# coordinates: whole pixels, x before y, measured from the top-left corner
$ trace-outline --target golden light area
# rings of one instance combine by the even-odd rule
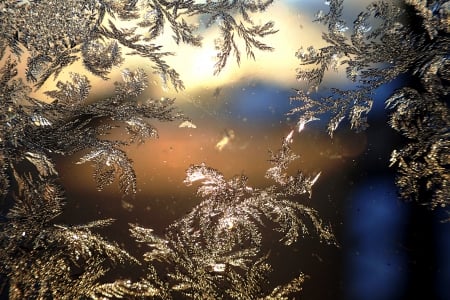
[[[120,81],[120,70],[124,68],[144,68],[150,76],[146,96],[158,99],[168,97],[176,98],[175,105],[187,110],[186,114],[192,122],[155,123],[160,139],[149,140],[145,145],[126,147],[127,152],[134,161],[140,190],[149,192],[157,190],[175,193],[174,186],[182,187],[185,171],[190,165],[204,163],[223,172],[228,177],[239,174],[247,174],[252,182],[261,182],[268,167],[269,149],[276,151],[281,145],[281,141],[292,129],[292,125],[287,124],[284,116],[277,120],[269,120],[256,127],[246,120],[247,116],[227,116],[225,104],[235,101],[230,97],[242,97],[236,92],[248,89],[255,83],[267,84],[280,90],[290,90],[301,87],[295,79],[296,70],[301,64],[294,54],[301,46],[305,49],[312,44],[317,49],[325,45],[321,38],[323,27],[313,22],[314,11],[306,10],[299,13],[298,8],[281,1],[275,3],[264,13],[253,18],[256,25],[264,24],[268,20],[273,20],[278,33],[264,37],[261,41],[275,48],[271,53],[254,49],[256,60],[248,59],[241,40],[236,33],[235,38],[241,53],[241,64],[237,65],[235,55],[230,56],[224,69],[217,75],[213,76],[216,54],[213,41],[220,34],[214,25],[200,33],[204,38],[202,47],[194,47],[182,44],[176,45],[168,28],[163,36],[156,40],[154,44],[163,45],[162,51],[173,51],[175,55],[166,57],[166,62],[179,73],[187,89],[177,92],[171,87],[163,90],[159,76],[153,74],[152,64],[144,58],[124,55],[126,63],[119,67],[114,68],[108,81],[89,75],[92,88],[90,102],[114,91],[114,81]],[[306,130],[300,134],[294,134],[294,150],[302,156],[292,167],[314,174],[337,170],[363,152],[367,146],[365,134],[337,133],[332,140],[325,134],[315,134]],[[74,165],[77,157],[72,157],[62,163],[62,169],[70,175],[64,178],[72,188],[78,187],[95,188],[91,177],[92,169],[89,165]],[[68,81],[70,72],[79,72],[84,70],[81,59],[65,69],[55,81],[48,80],[43,87],[31,95],[48,102],[52,100],[42,93],[46,90],[55,89],[57,80]],[[328,81],[337,81],[344,77],[344,70],[340,69],[338,73],[327,72]],[[246,96],[238,101],[253,101],[255,105],[259,99]],[[113,133],[110,138],[127,138],[123,133]],[[278,99],[284,103],[289,103],[289,96]],[[26,60],[22,59],[23,67]],[[24,66],[20,72],[24,73]]]
[[[245,175],[249,177],[249,184],[255,187],[262,187],[271,182],[263,177],[270,165],[269,161],[270,157],[269,149],[275,151],[280,148],[283,137],[289,133],[289,127],[283,126],[262,132],[255,129],[250,129],[243,126],[234,126],[232,139],[229,130],[223,128],[234,125],[208,119],[197,122],[197,128],[178,128],[177,124],[167,123],[155,123],[159,133],[159,139],[149,140],[144,144],[131,146],[126,148],[127,153],[134,162],[138,183],[139,193],[164,193],[168,195],[185,193],[186,189],[183,181],[186,175],[185,171],[190,165],[204,163],[208,166],[217,169],[230,179],[234,175]],[[290,174],[294,175],[297,169],[313,176],[322,171],[322,176],[329,176],[343,168],[364,152],[367,146],[367,139],[364,133],[357,134],[349,131],[339,131],[332,140],[324,133],[306,130],[300,134],[294,133],[293,151],[301,157],[293,162],[289,170]],[[95,190],[94,181],[91,176],[93,169],[89,162],[83,165],[75,165],[76,157],[62,164],[62,173],[71,174],[65,180],[67,185],[73,188],[80,187],[89,190]],[[98,195],[105,193],[117,193],[117,185],[115,184]],[[115,133],[110,138],[123,138],[122,133]]]
[[[213,75],[217,52],[214,47],[214,40],[221,34],[215,25],[203,31],[203,46],[199,48],[186,45],[175,45],[170,36],[165,37],[164,44],[169,44],[171,49],[177,49],[175,56],[167,58],[169,64],[175,66],[186,86],[186,92],[194,91],[198,89],[209,88],[213,86],[221,86],[238,84],[247,78],[267,82],[283,87],[294,87],[298,85],[295,78],[295,70],[299,65],[299,60],[294,56],[300,46],[307,47],[311,45],[318,47],[325,45],[320,37],[322,29],[312,22],[314,16],[299,14],[297,10],[282,2],[278,2],[268,8],[266,12],[260,16],[265,19],[255,18],[255,25],[262,25],[269,15],[270,20],[274,21],[277,33],[265,36],[261,41],[275,49],[271,51],[262,51],[254,48],[255,60],[247,57],[244,44],[241,38],[235,33],[235,40],[240,50],[241,59],[239,66],[236,61],[236,57],[233,53],[228,59],[225,67],[218,75]],[[176,96],[173,90],[166,90],[165,95]]]
[[[185,91],[177,92],[172,88],[161,90],[155,89],[151,92],[157,96],[176,97],[181,100],[185,99],[179,95],[188,95],[202,89],[209,89],[217,87],[238,85],[248,80],[266,82],[285,88],[294,88],[306,83],[299,83],[296,79],[296,69],[300,67],[303,69],[312,68],[311,66],[300,66],[300,60],[294,55],[300,47],[307,48],[311,46],[318,49],[327,45],[322,39],[322,33],[327,29],[314,21],[315,10],[305,10],[300,13],[298,8],[281,1],[273,4],[263,13],[255,16],[255,25],[261,25],[271,19],[275,24],[275,28],[279,32],[263,37],[261,41],[275,49],[271,51],[262,51],[254,48],[255,60],[247,57],[243,40],[235,32],[235,41],[241,54],[240,65],[236,61],[236,56],[232,53],[228,59],[226,65],[219,74],[214,75],[214,66],[216,62],[217,51],[214,46],[214,41],[221,33],[215,25],[201,31],[203,38],[202,47],[195,47],[183,44],[177,45],[173,40],[169,30],[157,40],[157,44],[165,45],[165,49],[176,49],[173,56],[165,58],[169,65],[175,67],[186,87]],[[349,82],[345,77],[345,66],[340,65],[339,59],[337,70],[328,72],[324,79],[324,84],[330,83]],[[143,58],[133,57],[129,60],[133,66],[147,66]],[[358,7],[364,7],[366,0],[359,3],[352,3]],[[326,10],[326,6],[316,6]],[[152,68],[148,66],[148,72]]]
[[[150,78],[149,95],[156,97],[176,97],[180,102],[190,97],[183,97],[195,93],[200,89],[210,89],[215,87],[230,86],[240,84],[250,78],[255,81],[269,82],[272,84],[287,88],[295,88],[303,85],[295,79],[297,67],[308,68],[300,65],[300,60],[294,55],[301,46],[305,49],[311,45],[317,49],[326,45],[321,36],[325,28],[314,21],[314,11],[306,10],[299,13],[298,8],[280,1],[273,4],[263,13],[254,15],[255,25],[261,25],[270,20],[274,21],[277,33],[260,38],[262,42],[275,49],[271,51],[262,51],[254,48],[255,60],[247,57],[244,44],[241,38],[235,32],[235,41],[241,53],[241,58],[239,66],[234,54],[230,55],[224,68],[219,74],[214,75],[214,66],[216,62],[217,51],[214,46],[214,40],[221,35],[216,25],[212,26],[199,32],[203,36],[202,47],[195,47],[181,43],[177,46],[168,25],[163,35],[154,40],[155,45],[163,45],[162,52],[173,52],[174,55],[164,57],[167,63],[177,71],[186,88],[185,90],[177,92],[172,86],[162,87],[160,78],[156,75]],[[144,68],[149,74],[153,74],[152,63],[148,59],[132,55],[123,55],[126,61],[123,65],[113,68],[106,81],[101,78],[87,74],[91,82],[93,94],[113,90],[113,82],[121,79],[120,70],[127,68]],[[84,72],[84,68],[80,59],[68,68],[64,69],[56,80],[48,79],[41,89],[35,91],[30,95],[47,102],[53,101],[42,91],[55,89],[57,80],[64,81],[70,80],[70,72]],[[341,66],[337,72],[327,72],[325,82],[345,81],[345,69]],[[129,22],[116,22],[123,27],[135,27]],[[26,58],[22,60],[21,69],[24,74]],[[125,48],[122,53],[127,53]],[[194,23],[199,21],[193,19]]]

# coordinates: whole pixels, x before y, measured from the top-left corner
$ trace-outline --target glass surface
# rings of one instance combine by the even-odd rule
[[[302,272],[308,276],[301,292],[294,295],[303,299],[407,299],[422,291],[429,298],[444,299],[450,296],[447,285],[450,280],[450,222],[442,223],[445,208],[430,211],[415,203],[409,203],[399,199],[395,182],[396,170],[388,164],[392,152],[406,142],[388,123],[389,115],[384,102],[394,90],[408,84],[408,79],[400,78],[375,90],[374,104],[368,116],[369,128],[361,132],[351,131],[349,121],[343,121],[331,138],[327,133],[327,117],[307,123],[302,131],[298,133],[298,115],[286,115],[297,104],[289,99],[306,84],[296,80],[295,75],[299,62],[295,55],[300,46],[321,48],[324,44],[320,34],[327,29],[313,21],[316,12],[327,8],[322,1],[278,1],[255,19],[259,25],[267,15],[274,21],[279,33],[265,37],[264,42],[275,47],[273,52],[256,51],[254,60],[246,58],[244,49],[239,67],[232,56],[221,73],[213,76],[215,59],[214,41],[218,28],[203,29],[204,43],[200,48],[174,43],[168,33],[156,40],[177,55],[166,59],[180,74],[186,88],[180,91],[163,87],[158,76],[150,75],[148,88],[140,98],[166,99],[175,98],[175,107],[188,117],[190,121],[152,122],[158,131],[158,139],[148,139],[144,144],[127,146],[123,148],[132,160],[137,179],[137,192],[134,198],[124,197],[119,189],[117,180],[99,192],[92,177],[93,167],[89,164],[76,164],[88,151],[84,150],[68,157],[53,155],[68,202],[54,223],[83,224],[98,219],[114,218],[114,223],[97,231],[109,240],[115,241],[136,258],[149,250],[129,235],[129,223],[153,229],[156,234],[163,235],[172,223],[186,216],[202,199],[196,195],[199,182],[187,187],[184,182],[189,166],[203,163],[220,171],[227,180],[236,175],[247,175],[249,186],[263,189],[273,183],[264,176],[270,165],[270,152],[280,148],[283,140],[294,130],[292,150],[301,157],[290,164],[288,171],[294,175],[297,169],[311,176],[320,175],[312,188],[311,198],[306,194],[293,199],[317,210],[324,224],[329,225],[336,237],[337,245],[325,243],[314,234],[301,238],[290,246],[279,243],[280,234],[271,230],[263,237],[273,270],[268,277],[268,286],[284,284]],[[114,87],[111,83],[121,78],[120,69],[142,67],[151,75],[152,70],[143,58],[129,56],[120,68],[114,68],[107,81],[90,75],[92,90],[88,102],[94,102],[112,95]],[[352,83],[346,79],[343,66],[335,72],[329,70],[317,91],[325,93],[331,87],[351,88]],[[121,278],[136,280],[144,273],[141,268],[135,266],[128,268],[118,268],[107,274],[105,282]],[[344,17],[350,21],[371,1],[345,1]],[[42,92],[56,88],[56,81],[49,80],[40,88],[29,95],[48,102],[53,100]],[[62,72],[58,80],[68,80],[70,72],[82,72],[82,62],[76,62]],[[107,139],[124,138],[126,134],[123,128],[113,128]],[[219,273],[226,271],[226,264],[215,264],[212,271]],[[25,74],[25,60],[21,61],[18,75]]]

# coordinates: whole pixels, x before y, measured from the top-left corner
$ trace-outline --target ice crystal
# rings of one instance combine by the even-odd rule
[[[264,51],[273,49],[257,39],[276,32],[273,28],[274,23],[268,22],[261,26],[253,25],[251,14],[264,11],[273,1],[207,1],[203,3],[195,3],[189,0],[171,1],[149,0],[133,1],[87,0],[53,1],[49,0],[24,2],[11,0],[0,3],[0,57],[4,56],[8,48],[19,58],[28,54],[27,63],[27,80],[34,82],[36,87],[40,87],[52,75],[58,76],[62,69],[81,58],[86,69],[96,75],[106,78],[114,66],[118,66],[124,61],[122,48],[131,51],[126,53],[148,58],[153,64],[154,71],[159,74],[164,82],[171,83],[176,90],[184,87],[178,73],[165,62],[164,57],[174,53],[162,51],[162,47],[151,42],[160,35],[168,24],[173,33],[173,37],[177,44],[181,42],[196,46],[201,46],[201,36],[196,33],[198,27],[188,22],[190,17],[197,16],[208,18],[207,24],[211,25],[221,20],[219,27],[221,33],[215,72],[219,73],[233,50],[239,63],[240,52],[235,42],[235,32],[244,40],[248,57],[254,58],[253,47]],[[116,19],[124,21],[132,21],[133,25],[125,28],[118,28]],[[239,13],[242,18],[236,18]]]
[[[14,176],[19,188],[14,204],[0,224],[0,241],[2,250],[0,252],[0,279],[9,286],[9,299],[71,299],[83,297],[97,286],[97,280],[112,266],[119,263],[138,262],[114,243],[108,242],[99,235],[93,232],[93,228],[110,224],[112,220],[99,220],[86,225],[70,226],[55,224],[52,220],[62,212],[64,199],[60,186],[50,177],[25,175],[21,176],[15,171]]]
[[[80,159],[80,163],[91,161],[95,163],[94,177],[100,189],[118,177],[120,190],[126,195],[134,195],[136,188],[136,180],[131,161],[120,147],[135,142],[141,143],[149,138],[157,136],[156,130],[150,123],[151,118],[166,121],[182,119],[182,115],[174,111],[173,100],[162,101],[149,99],[145,101],[136,101],[146,87],[146,74],[140,70],[132,71],[124,70],[123,82],[117,82],[115,94],[95,103],[86,103],[90,88],[89,80],[84,76],[72,74],[72,82],[57,82],[58,89],[46,93],[56,100],[49,105],[28,96],[30,90],[17,76],[16,63],[8,59],[0,71],[0,99],[1,105],[0,134],[0,183],[2,204],[1,232],[0,271],[1,280],[8,285],[10,299],[47,299],[51,298],[72,299],[88,295],[95,287],[99,278],[113,265],[135,260],[114,243],[108,242],[98,235],[92,232],[91,228],[110,224],[112,220],[100,220],[86,225],[70,226],[56,224],[51,221],[62,212],[66,200],[57,179],[58,173],[53,160],[54,155],[70,155],[85,150],[91,150]],[[113,126],[103,123],[108,120],[125,124],[130,140],[118,141],[104,139]]]
[[[110,285],[97,283],[110,266],[136,261],[114,243],[109,243],[91,230],[95,227],[109,225],[113,220],[101,220],[78,226],[68,226],[52,222],[63,210],[66,199],[57,179],[58,173],[53,159],[55,155],[71,155],[84,152],[78,163],[94,163],[94,178],[100,190],[117,178],[120,189],[124,195],[133,195],[136,191],[136,178],[132,164],[122,147],[132,143],[143,143],[149,138],[157,137],[157,131],[149,120],[170,121],[177,119],[184,121],[180,127],[197,127],[173,109],[173,99],[157,100],[152,99],[142,100],[142,95],[147,86],[147,74],[142,70],[122,70],[122,82],[116,82],[114,94],[93,103],[87,101],[91,88],[89,78],[82,74],[70,73],[71,79],[66,82],[58,81],[55,90],[44,92],[54,100],[49,104],[30,97],[31,85],[39,89],[53,75],[55,79],[66,67],[81,59],[84,67],[93,74],[106,80],[113,68],[122,65],[126,55],[137,55],[151,60],[154,72],[160,76],[164,85],[169,83],[177,90],[184,87],[178,73],[165,62],[164,57],[173,54],[152,43],[169,26],[176,43],[185,43],[195,46],[201,46],[201,38],[191,20],[197,16],[204,18],[208,26],[218,25],[220,34],[215,74],[223,69],[232,50],[239,64],[240,51],[236,43],[235,33],[243,39],[247,56],[254,59],[254,49],[272,50],[258,39],[275,32],[272,22],[254,26],[251,15],[265,10],[273,1],[208,1],[204,2],[144,0],[140,1],[79,0],[63,1],[8,1],[0,2],[0,58],[5,62],[0,71],[0,185],[2,202],[0,267],[1,293],[7,288],[10,299],[73,299],[89,297],[116,297],[124,295],[159,296],[169,298],[169,283],[161,281],[152,267],[148,267],[149,282],[132,283],[121,279]],[[243,269],[248,261],[247,257],[253,257],[255,263],[244,273],[233,273],[235,284],[241,284],[239,290],[229,292],[236,294],[250,286],[249,294],[261,288],[257,285],[260,274],[269,268],[263,259],[254,257],[255,247],[245,250],[231,249],[231,243],[212,252],[214,256],[202,263],[205,268],[199,272],[189,266],[185,252],[178,253],[178,241],[189,242],[187,232],[197,215],[190,215],[172,226],[173,240],[171,244],[133,226],[132,235],[137,238],[142,237],[154,250],[146,254],[145,260],[161,259],[181,264],[173,268],[171,289],[181,291],[185,294],[216,293],[212,287],[203,291],[206,281],[198,281],[202,274],[222,274],[229,271],[231,265]],[[106,137],[117,126],[123,126],[129,140],[111,140]],[[239,228],[240,224],[235,216],[221,220],[221,230]],[[17,76],[17,63],[26,58],[26,82]],[[209,249],[196,249],[200,251],[213,250],[212,240],[208,240]],[[176,226],[185,233],[176,239]],[[227,257],[219,256],[228,250]],[[191,250],[195,250],[196,245],[190,244]],[[209,189],[205,186],[205,197]]]
[[[141,94],[147,85],[146,73],[139,69],[133,72],[128,70],[124,71],[123,82],[117,82],[115,95],[87,105],[86,100],[91,86],[87,78],[76,74],[72,74],[72,82],[57,82],[58,90],[45,92],[55,100],[52,104],[46,104],[27,96],[27,89],[20,80],[12,79],[16,73],[14,62],[8,61],[2,70],[1,84],[0,88],[5,96],[1,98],[3,111],[2,130],[2,160],[12,165],[25,158],[34,165],[41,175],[47,176],[49,172],[55,174],[55,170],[49,154],[71,155],[82,150],[93,150],[81,158],[79,163],[90,161],[95,163],[94,177],[100,189],[113,181],[118,174],[121,191],[132,195],[135,191],[135,176],[131,161],[120,147],[133,142],[143,143],[146,139],[158,136],[156,130],[150,123],[150,119],[169,121],[181,118],[181,114],[174,111],[173,100],[160,101],[151,99],[141,102],[132,99]],[[126,130],[130,137],[129,141],[112,141],[100,137],[112,130],[112,125],[102,125],[94,122],[109,120],[126,124]],[[3,178],[6,182],[8,177],[5,170]],[[2,194],[7,194],[5,189]]]
[[[127,280],[122,277],[107,284],[103,277],[113,266],[139,262],[116,244],[95,233],[95,228],[110,225],[113,219],[98,220],[84,225],[59,224],[54,219],[63,212],[66,200],[54,160],[55,156],[81,155],[77,164],[90,163],[94,165],[94,177],[99,191],[116,180],[125,197],[136,194],[136,174],[123,146],[157,137],[158,133],[150,120],[181,121],[180,127],[197,127],[173,108],[174,99],[142,99],[149,80],[144,70],[122,69],[122,80],[116,82],[114,91],[97,102],[90,102],[91,83],[86,75],[72,73],[69,82],[57,81],[55,90],[45,92],[54,102],[44,103],[30,96],[31,86],[38,88],[79,59],[87,71],[106,80],[114,68],[122,65],[128,55],[137,55],[148,59],[164,85],[170,83],[176,90],[184,87],[176,70],[166,63],[165,57],[174,54],[153,43],[165,31],[170,31],[175,42],[199,46],[202,40],[197,26],[191,23],[194,16],[206,26],[217,26],[221,35],[216,38],[217,60],[214,73],[220,73],[233,53],[239,64],[241,58],[240,39],[249,58],[255,58],[255,49],[272,50],[261,39],[276,32],[271,20],[258,25],[252,20],[254,13],[263,12],[273,1],[234,1],[148,0],[114,1],[107,0],[33,1],[6,0],[0,3],[0,57],[4,63],[0,71],[0,257],[0,293],[7,293],[11,299],[108,299],[112,298],[213,299],[287,299],[299,291],[306,276],[301,273],[283,285],[269,287],[268,276],[271,270],[271,255],[265,250],[269,232],[287,247],[313,231],[324,241],[335,243],[329,227],[323,225],[317,211],[300,201],[307,196],[311,197],[313,186],[322,174],[287,174],[289,164],[298,157],[290,148],[295,131],[301,132],[307,124],[331,112],[328,130],[331,136],[346,117],[357,131],[368,127],[366,117],[372,107],[372,95],[377,88],[404,75],[416,79],[417,86],[400,88],[387,101],[387,107],[393,111],[389,124],[412,142],[392,154],[391,163],[399,168],[397,183],[404,198],[421,198],[422,193],[432,194],[431,207],[449,205],[449,127],[448,102],[449,64],[448,59],[449,1],[423,1],[405,0],[403,6],[382,1],[374,2],[356,18],[351,29],[342,17],[343,0],[326,1],[330,12],[321,11],[315,16],[329,31],[322,36],[329,45],[320,49],[309,47],[295,53],[303,65],[314,65],[312,70],[298,69],[297,79],[309,82],[311,87],[306,92],[299,90],[293,100],[303,102],[290,113],[300,113],[296,128],[285,137],[279,150],[271,153],[266,178],[274,181],[273,185],[262,188],[250,187],[244,174],[227,180],[221,172],[203,164],[191,166],[187,171],[186,185],[199,185],[197,192],[200,202],[191,212],[168,226],[162,235],[136,224],[130,224],[131,237],[148,249],[143,256],[144,274],[139,279]],[[333,89],[321,99],[315,92],[329,69],[339,70],[340,65],[346,65],[346,76],[358,85],[352,90]],[[123,128],[126,139],[111,140],[108,134],[117,127]],[[23,80],[18,77],[17,63],[26,58],[27,69]],[[216,146],[220,150],[235,137],[231,129]]]
[[[236,176],[228,180],[218,171],[203,164],[191,166],[187,171],[185,183],[189,185],[200,182],[197,193],[203,200],[188,214],[168,227],[163,237],[156,235],[152,230],[131,223],[131,232],[138,242],[145,244],[151,249],[143,255],[148,264],[148,275],[137,282],[125,281],[121,280],[103,285],[95,290],[94,298],[102,299],[111,297],[126,298],[138,298],[142,296],[155,296],[165,299],[185,298],[192,299],[288,299],[289,294],[300,291],[305,276],[302,274],[284,286],[279,286],[270,291],[262,287],[271,268],[268,255],[261,252],[265,234],[263,228],[268,225],[281,234],[280,241],[286,245],[291,245],[310,231],[309,224],[323,240],[334,243],[333,236],[329,228],[323,225],[315,210],[289,197],[310,193],[312,186],[319,176],[312,178],[299,173],[295,176],[290,176],[285,173],[288,164],[294,157],[289,147],[291,139],[284,139],[281,149],[272,155],[271,161],[273,166],[267,173],[267,177],[272,179],[278,184],[261,189],[249,187],[245,176]],[[163,282],[155,267],[156,263],[163,263],[167,280]]]
[[[331,136],[345,118],[349,118],[352,128],[359,130],[363,130],[368,126],[366,117],[372,107],[374,90],[383,84],[393,80],[413,66],[414,62],[409,60],[408,49],[412,48],[402,37],[403,29],[392,30],[394,23],[400,19],[401,11],[399,7],[381,1],[370,4],[364,12],[360,13],[353,23],[353,30],[350,36],[345,35],[346,22],[342,17],[343,1],[329,1],[330,11],[317,18],[317,21],[322,23],[328,27],[328,32],[323,33],[323,39],[330,45],[317,49],[308,46],[307,52],[299,50],[297,55],[301,60],[301,64],[315,66],[312,70],[297,69],[297,79],[307,81],[310,85],[308,93],[299,90],[293,101],[299,101],[303,104],[293,109],[291,113],[301,112],[305,117],[310,118],[331,112],[332,116],[328,125],[328,131]],[[330,69],[337,70],[339,65],[346,65],[346,74],[349,79],[358,83],[357,88],[352,90],[331,89],[328,96],[317,97],[315,92],[323,80],[326,72]],[[380,23],[376,29],[368,30],[368,22],[373,18],[380,19]],[[405,45],[399,45],[398,40],[402,40]]]
[[[411,87],[407,86],[400,89],[387,99],[387,108],[392,110],[390,125],[411,141],[404,148],[393,152],[391,158],[391,164],[398,167],[397,185],[403,198],[416,200],[423,199],[422,195],[431,195],[431,201],[424,201],[432,207],[448,205],[450,197],[448,168],[449,164],[449,129],[450,121],[448,112],[449,78],[449,46],[450,18],[448,1],[421,1],[407,0],[403,3],[383,1],[373,2],[354,19],[352,33],[347,35],[342,29],[346,27],[345,22],[342,18],[343,0],[328,1],[329,12],[317,14],[317,21],[327,26],[328,30],[322,37],[329,45],[319,49],[309,47],[307,52],[301,48],[296,54],[302,65],[314,66],[312,70],[297,69],[297,79],[306,81],[311,85],[308,91],[297,90],[297,95],[291,101],[302,103],[291,110],[290,114],[301,114],[299,123],[331,113],[331,117],[328,124],[328,132],[332,136],[343,119],[349,119],[352,128],[363,131],[367,126],[367,115],[372,108],[373,98],[376,89],[390,82],[406,77],[417,84]],[[345,90],[334,88],[327,93],[323,90],[320,95],[314,92],[323,80],[326,70],[336,69],[336,63],[346,65],[346,77],[357,84],[354,89]]]
[[[411,140],[404,148],[392,151],[391,160],[391,165],[397,165],[398,169],[397,182],[401,194],[404,198],[419,201],[424,201],[420,196],[425,192],[431,194],[432,201],[423,203],[433,207],[447,207],[450,203],[450,175],[448,170],[450,163],[450,118],[447,105],[436,99],[436,96],[426,92],[422,94],[414,89],[406,87],[393,94],[387,101],[388,107],[395,110],[390,121],[392,127]]]

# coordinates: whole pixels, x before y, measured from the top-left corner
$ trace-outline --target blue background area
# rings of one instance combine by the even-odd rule
[[[388,168],[389,155],[393,149],[402,147],[401,142],[393,146],[392,136],[401,137],[387,125],[389,112],[385,107],[385,101],[396,89],[405,85],[405,80],[401,78],[377,89],[374,94],[374,106],[369,114],[368,149],[353,170],[342,170],[341,177],[348,172],[356,172],[357,183],[347,193],[347,198],[339,199],[336,194],[332,201],[342,201],[343,227],[334,229],[342,230],[342,260],[341,269],[329,270],[331,272],[339,272],[344,280],[340,291],[332,293],[334,299],[392,300],[408,298],[422,292],[430,299],[450,299],[450,223],[441,223],[447,217],[431,211],[415,203],[407,203],[399,199],[395,182],[395,168]],[[299,103],[290,103],[289,98],[295,95],[295,91],[263,83],[256,84],[234,89],[226,106],[228,117],[235,122],[240,122],[245,118],[248,122],[248,126],[258,126],[261,130],[285,122],[295,124],[298,116],[292,116],[289,121],[285,114]],[[307,125],[324,131],[330,116],[324,115],[320,121]],[[305,289],[302,294],[307,299],[317,299]],[[348,129],[348,124],[343,122],[337,132]],[[415,207],[415,213],[410,212],[411,207]]]
[[[228,108],[229,112],[233,119],[241,119],[246,118],[249,122],[251,126],[255,121],[258,126],[266,124],[272,120],[276,120],[278,123],[280,120],[287,119],[285,115],[292,107],[289,100],[290,97],[296,95],[294,90],[281,89],[277,86],[261,83],[256,83],[256,84],[233,90],[230,96],[231,101]]]
[[[401,248],[400,241],[405,228],[406,214],[406,206],[398,201],[396,195],[396,189],[393,181],[386,178],[375,178],[361,184],[352,195],[346,210],[346,219],[345,234],[348,247],[345,255],[346,267],[345,272],[346,282],[345,299],[363,299],[367,300],[384,299],[399,299],[404,288],[407,275],[406,258]]]
[[[438,292],[439,299],[450,299],[450,221],[446,223],[438,222],[435,223],[434,230],[436,234],[436,243],[438,266],[439,266],[437,272],[436,288]],[[439,217],[443,220],[450,217],[445,211],[439,211]]]

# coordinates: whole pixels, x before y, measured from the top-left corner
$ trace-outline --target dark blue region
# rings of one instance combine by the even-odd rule
[[[448,214],[448,208],[443,208],[441,212],[439,209],[437,219],[442,221],[434,223],[434,229],[436,237],[436,256],[438,262],[437,266],[437,273],[436,288],[439,299],[450,299],[450,219],[446,222],[441,222],[447,218],[447,220],[450,216]]]
[[[373,96],[374,102],[372,108],[371,113],[380,114],[384,114],[386,107],[386,100],[397,90],[408,85],[406,76],[400,76],[392,81],[384,84],[374,90],[374,94]]]
[[[270,121],[278,122],[286,120],[286,115],[293,106],[290,103],[290,97],[295,95],[295,91],[291,89],[280,88],[280,86],[263,83],[257,83],[252,85],[242,86],[232,90],[229,98],[231,99],[227,104],[227,111],[233,119],[246,120],[250,124],[256,123],[260,124]]]
[[[391,178],[375,178],[362,183],[353,194],[350,200],[350,204],[346,210],[346,218],[347,222],[345,234],[345,263],[344,272],[345,282],[345,299],[352,300],[362,299],[369,300],[381,299],[385,300],[400,299],[405,287],[408,271],[406,254],[402,251],[400,242],[404,232],[407,215],[406,210],[406,205],[398,200],[396,194],[396,188]]]

